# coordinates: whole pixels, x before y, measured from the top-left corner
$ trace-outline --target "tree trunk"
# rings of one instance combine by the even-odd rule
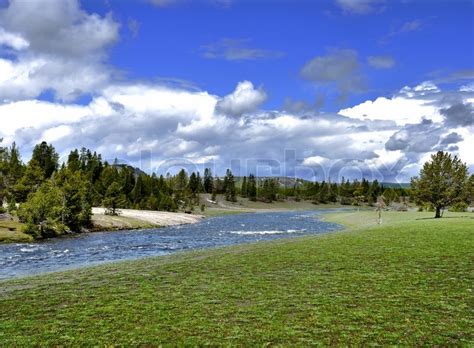
[[[437,207],[436,206],[436,211],[435,218],[441,218],[441,208]]]

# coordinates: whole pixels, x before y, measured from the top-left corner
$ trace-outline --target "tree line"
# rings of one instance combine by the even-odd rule
[[[222,195],[227,201],[236,202],[238,196],[254,201],[270,203],[277,200],[311,200],[314,204],[337,203],[345,205],[372,205],[381,197],[389,204],[393,202],[407,203],[411,195],[419,206],[428,205],[438,212],[446,206],[458,205],[463,210],[473,197],[464,193],[471,192],[467,185],[474,180],[472,175],[469,180],[466,166],[456,158],[452,159],[449,155],[438,155],[445,163],[443,168],[436,164],[434,169],[425,165],[424,171],[432,174],[428,180],[423,172],[421,178],[414,178],[412,185],[414,190],[401,187],[385,187],[376,180],[370,182],[366,179],[350,181],[343,178],[340,183],[299,181],[292,185],[284,185],[276,178],[257,178],[251,175],[236,179],[229,168],[223,178],[214,177],[210,168],[205,168],[203,178],[199,172],[188,173],[183,169],[175,175],[150,175],[130,166],[121,164],[116,161],[112,163],[102,160],[101,155],[86,148],[72,150],[63,164],[59,165],[59,155],[51,144],[42,142],[34,147],[30,161],[23,163],[19,150],[15,143],[8,147],[0,147],[0,202],[6,203],[9,212],[18,216],[19,220],[26,224],[26,232],[37,238],[50,237],[69,232],[78,232],[91,226],[92,206],[104,206],[108,214],[118,214],[121,208],[191,212],[198,208],[205,210],[201,194],[209,194],[213,203],[218,195]],[[445,175],[450,170],[457,173],[451,176],[450,183],[442,182],[443,173],[434,178],[433,173],[443,169]],[[428,181],[436,182],[436,190],[450,190],[441,194],[432,194]]]

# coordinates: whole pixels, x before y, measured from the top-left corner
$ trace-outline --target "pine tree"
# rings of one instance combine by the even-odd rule
[[[431,160],[425,163],[420,172],[419,177],[412,178],[411,185],[414,197],[417,203],[429,203],[435,210],[435,218],[441,218],[441,210],[454,204],[462,202],[468,202],[469,198],[470,185],[467,165],[462,162],[457,156],[452,157],[449,153],[440,151],[431,156]]]
[[[50,178],[54,171],[58,170],[58,162],[59,156],[56,151],[52,145],[49,145],[44,141],[39,144],[35,146],[32,155],[32,160],[35,160],[42,169],[44,173],[45,179]]]
[[[102,204],[106,209],[106,214],[111,215],[119,215],[119,207],[123,206],[125,197],[124,196],[121,185],[117,182],[113,182],[108,188],[107,190]]]
[[[213,183],[213,193],[220,194],[225,193],[223,181],[218,177],[216,177]]]
[[[158,197],[152,194],[153,195],[150,195],[146,201],[145,208],[145,209],[150,210],[159,210],[160,201]]]
[[[225,199],[228,201],[237,202],[236,195],[235,180],[233,175],[230,169],[227,169],[225,179],[224,177],[225,187]]]
[[[79,171],[81,168],[81,164],[79,158],[79,153],[77,149],[71,151],[68,157],[67,163],[67,167],[72,171]]]
[[[198,176],[193,172],[190,177],[189,180],[189,188],[191,192],[192,197],[195,198],[197,195],[199,191],[199,183]]]
[[[185,170],[186,169],[181,169],[175,179],[175,190],[178,191],[184,191],[187,189],[188,185],[188,176]]]
[[[324,204],[328,202],[329,186],[324,180],[321,184],[318,197],[319,198],[318,200],[319,202]]]
[[[370,190],[370,186],[369,181],[364,178],[363,177],[361,184],[362,189],[361,190],[361,195],[365,197],[363,198],[366,200],[368,196]]]
[[[338,188],[336,183],[329,184],[330,186],[330,187],[328,195],[328,201],[332,203],[336,203],[338,198]]]
[[[27,165],[23,175],[13,187],[12,192],[16,202],[22,202],[26,201],[28,194],[35,192],[41,185],[45,180],[44,176],[44,172],[37,162],[32,159]]]
[[[203,181],[201,177],[199,172],[197,172],[197,178],[198,186],[197,193],[201,193],[204,192],[204,188]]]
[[[258,200],[257,199],[257,188],[256,179],[254,175],[252,174],[250,174],[248,179],[247,188],[247,193],[249,200],[254,201]]]
[[[6,183],[6,177],[8,165],[7,158],[7,148],[2,146],[0,146],[0,207],[2,206],[3,202],[6,192],[5,193]],[[1,139],[0,137],[0,143],[3,141],[2,137]]]
[[[21,178],[23,174],[24,168],[22,161],[21,163],[21,158],[19,150],[14,141],[10,148],[7,152],[7,177],[6,184],[8,191],[12,194],[13,188],[16,184]]]
[[[168,211],[175,211],[177,210],[177,206],[176,203],[170,196],[166,195],[162,195],[160,202],[159,209],[159,210]]]
[[[66,168],[53,175],[52,179],[59,188],[60,188],[62,201],[62,206],[61,223],[68,227],[71,231],[79,232],[82,227],[86,227],[91,224],[92,209],[91,211],[92,203],[91,192],[90,188],[91,184],[87,179],[84,173],[78,171],[74,172]]]
[[[213,181],[214,181],[211,170],[210,168],[205,168],[204,175],[204,189],[206,193],[212,193],[213,191]]]
[[[245,175],[243,178],[241,189],[241,196],[245,198],[246,196],[247,198],[247,178]]]
[[[265,202],[270,203],[276,200],[277,188],[276,184],[276,180],[268,178],[264,180],[262,187],[259,193],[259,199]]]

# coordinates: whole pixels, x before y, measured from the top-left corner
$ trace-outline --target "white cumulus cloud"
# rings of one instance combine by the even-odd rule
[[[224,114],[234,116],[240,116],[245,113],[253,111],[266,101],[267,96],[265,92],[262,88],[255,89],[254,85],[249,81],[244,81],[239,83],[233,93],[226,96],[219,101],[216,106],[217,111]]]

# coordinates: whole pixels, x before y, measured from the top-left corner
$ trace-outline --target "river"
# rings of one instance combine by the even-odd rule
[[[116,261],[135,259],[151,256],[157,256],[190,249],[199,249],[306,235],[324,233],[340,229],[339,225],[323,221],[316,217],[324,211],[290,211],[280,212],[229,215],[204,219],[203,221],[196,224],[153,229],[109,232],[88,233],[59,238],[50,239],[33,243],[17,243],[0,245],[0,279],[7,279]]]

